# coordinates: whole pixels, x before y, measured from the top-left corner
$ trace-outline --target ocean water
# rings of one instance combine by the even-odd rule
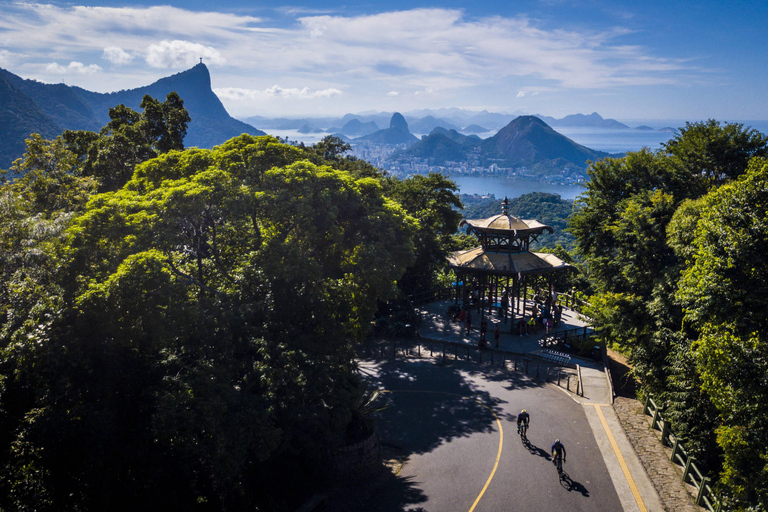
[[[652,150],[659,149],[662,143],[666,142],[673,137],[675,133],[652,130],[622,129],[574,128],[560,128],[556,130],[577,143],[594,150],[602,151],[613,154],[619,154],[631,151],[637,151],[643,148],[648,148]],[[669,126],[673,129],[677,126]]]
[[[541,192],[558,194],[564,199],[573,200],[585,190],[583,186],[577,185],[567,185],[546,183],[528,179],[500,177],[494,176],[471,176],[455,175],[449,177],[459,186],[459,193],[466,194],[488,195],[493,194],[499,201],[505,197],[512,198],[532,192]]]

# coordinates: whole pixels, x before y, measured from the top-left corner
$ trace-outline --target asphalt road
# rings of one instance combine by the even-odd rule
[[[362,363],[363,372],[381,389],[387,390],[380,400],[388,406],[378,413],[377,426],[386,457],[399,460],[403,468],[360,507],[371,512],[416,511],[445,512],[520,511],[619,511],[623,509],[582,406],[560,389],[534,381],[514,372],[462,362],[441,363],[421,360],[394,360]],[[550,446],[559,437],[568,451],[564,478],[560,479],[549,457]],[[516,415],[524,407],[532,416],[526,444],[516,432]]]

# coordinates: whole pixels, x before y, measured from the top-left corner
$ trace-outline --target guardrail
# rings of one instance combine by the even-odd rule
[[[695,501],[696,505],[702,506],[711,512],[720,512],[721,507],[710,485],[711,479],[703,474],[697,466],[695,457],[689,455],[679,440],[671,431],[671,424],[662,417],[664,406],[658,406],[649,393],[645,401],[643,413],[652,417],[651,428],[661,431],[661,443],[672,448],[671,461],[683,467],[683,481],[690,483],[697,489],[697,495]]]
[[[381,357],[432,357],[441,359],[445,362],[456,360],[464,360],[500,366],[559,386],[583,396],[583,387],[580,383],[577,366],[569,363],[550,360],[540,354],[521,353],[491,348],[480,350],[476,345],[424,338],[383,340],[370,341],[358,347],[358,356]]]
[[[454,298],[455,293],[455,289],[451,287],[443,287],[441,288],[437,288],[409,295],[408,298],[413,305]]]
[[[579,313],[583,313],[583,309],[592,305],[588,302],[579,298],[572,294],[566,293],[560,293],[558,296],[558,302],[562,305],[575,311]]]
[[[540,340],[540,344],[544,347],[562,347],[570,342],[576,342],[588,339],[594,335],[595,331],[587,326],[581,327],[552,332]]]

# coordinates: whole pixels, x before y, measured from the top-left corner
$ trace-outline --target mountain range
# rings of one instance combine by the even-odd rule
[[[173,90],[180,95],[192,119],[185,140],[185,146],[212,147],[242,133],[264,135],[254,124],[269,130],[299,130],[304,133],[327,133],[337,135],[352,143],[385,146],[404,145],[409,147],[394,154],[390,161],[412,158],[428,160],[439,166],[446,162],[468,162],[483,166],[494,164],[507,168],[525,168],[536,173],[572,168],[585,169],[587,160],[596,160],[608,155],[580,145],[553,130],[552,126],[586,126],[602,128],[629,128],[618,121],[602,118],[597,112],[588,115],[577,114],[558,119],[542,116],[530,116],[455,109],[419,110],[405,114],[380,112],[348,114],[340,118],[273,119],[253,117],[241,121],[230,116],[211,87],[211,78],[207,67],[201,63],[188,70],[159,80],[148,86],[111,93],[98,93],[62,84],[47,84],[25,79],[0,68],[0,168],[8,168],[13,160],[21,156],[25,149],[24,140],[34,131],[50,139],[67,129],[97,131],[109,121],[108,110],[120,103],[137,110],[144,94],[161,100]],[[494,136],[483,139],[474,134],[499,130]],[[420,140],[411,133],[429,133]]]
[[[491,137],[482,139],[476,135],[467,136],[455,131],[437,127],[431,133],[409,147],[391,156],[392,161],[402,163],[418,160],[436,166],[442,166],[448,163],[457,164],[471,164],[475,166],[487,167],[495,163],[499,168],[524,169],[533,174],[561,173],[570,170],[581,176],[589,161],[595,161],[612,155],[607,153],[593,150],[577,143],[557,132],[539,117],[533,116],[519,116]]]
[[[465,134],[487,133],[499,130],[524,113],[517,112],[512,114],[494,113],[485,110],[479,112],[460,109],[439,109],[435,110],[416,110],[402,114],[410,126],[411,134],[429,134],[436,127],[455,130]],[[368,112],[356,114],[347,114],[341,118],[330,118],[326,117],[293,119],[287,118],[269,118],[258,116],[243,118],[243,121],[264,129],[285,130],[298,130],[304,128],[323,131],[332,134],[342,134],[348,137],[357,137],[370,134],[388,125],[394,112]],[[588,115],[580,114],[572,114],[559,119],[553,117],[535,114],[553,128],[565,127],[569,128],[578,127],[608,129],[631,129],[627,125],[613,119],[606,119],[594,112]]]
[[[176,91],[183,100],[191,118],[184,145],[210,148],[240,134],[264,135],[264,132],[230,116],[219,99],[212,90],[210,75],[206,66],[201,63],[188,70],[159,80],[148,86],[111,93],[98,93],[62,84],[47,84],[23,78],[0,68],[0,168],[7,169],[15,158],[21,157],[25,149],[24,141],[33,132],[39,133],[46,138],[53,138],[68,129],[98,131],[109,122],[109,109],[122,103],[137,111],[143,97],[147,94],[162,101],[171,92]]]

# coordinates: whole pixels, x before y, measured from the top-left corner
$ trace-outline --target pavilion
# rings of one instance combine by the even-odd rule
[[[535,220],[522,220],[508,213],[509,202],[506,197],[502,203],[502,213],[486,219],[461,221],[460,227],[467,226],[467,233],[477,237],[480,247],[451,253],[448,257],[449,267],[455,272],[455,303],[467,306],[474,297],[480,302],[477,306],[483,315],[496,309],[506,322],[509,316],[513,327],[515,314],[525,315],[525,301],[529,286],[533,286],[543,276],[553,276],[557,273],[574,269],[553,254],[530,252],[529,247],[546,231],[553,234],[554,229]],[[554,290],[550,279],[546,284],[549,294]]]

